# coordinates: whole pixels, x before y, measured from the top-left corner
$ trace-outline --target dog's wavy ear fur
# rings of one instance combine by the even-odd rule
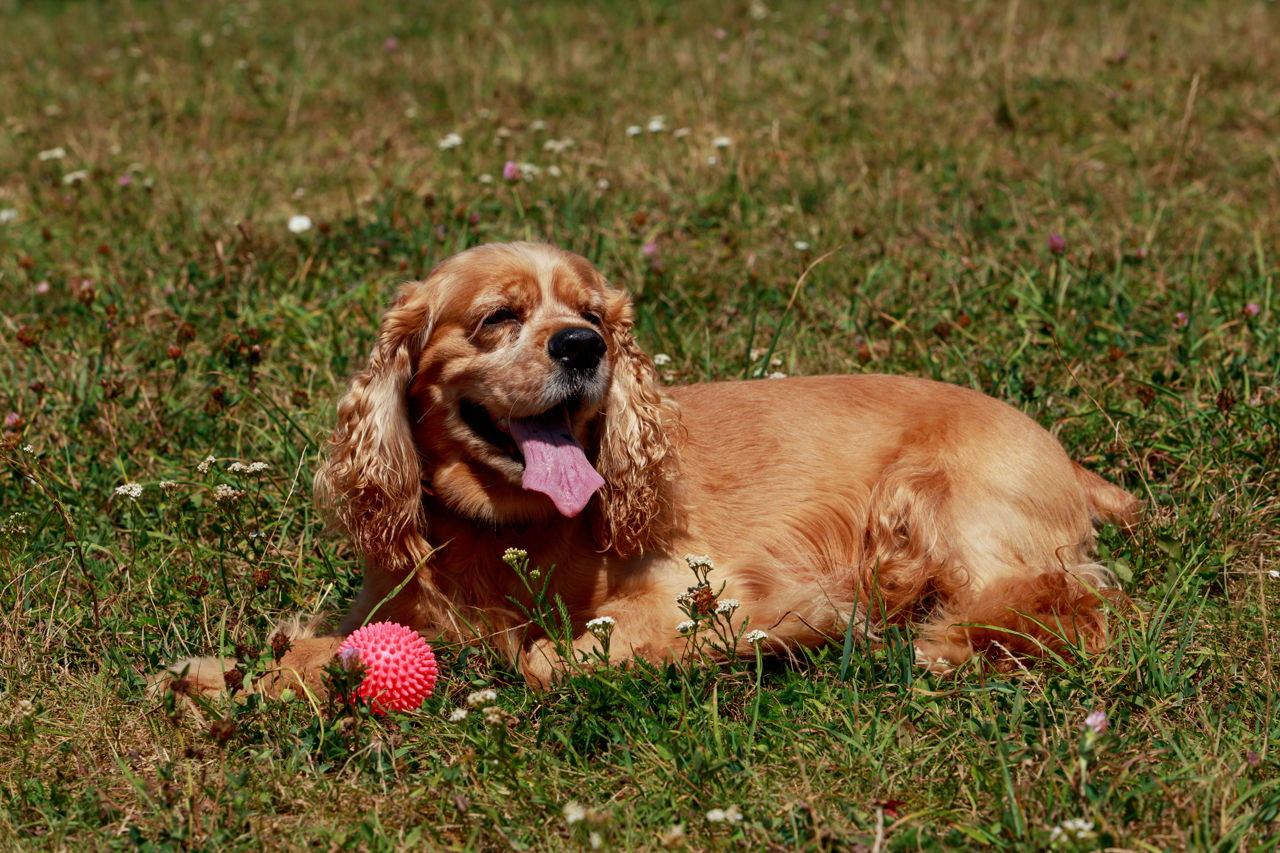
[[[679,427],[678,405],[661,390],[652,360],[639,348],[632,334],[633,310],[625,294],[610,287],[605,322],[612,365],[612,380],[603,411],[596,468],[606,482],[600,494],[600,507],[596,519],[596,534],[600,547],[626,557],[665,544],[671,519],[670,483],[677,459],[672,432]]]
[[[421,500],[421,461],[414,443],[407,414],[406,396],[416,360],[430,333],[432,315],[422,283],[405,284],[385,316],[367,366],[355,376],[338,406],[338,421],[315,479],[316,500],[335,525],[343,530],[368,565],[391,571],[407,571],[421,564],[432,551],[424,536],[425,524]]]

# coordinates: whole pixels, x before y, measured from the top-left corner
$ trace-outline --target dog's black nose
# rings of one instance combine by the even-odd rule
[[[579,370],[590,370],[597,367],[606,351],[606,343],[599,333],[590,327],[576,326],[566,328],[553,335],[548,342],[547,348],[550,357],[568,368]]]

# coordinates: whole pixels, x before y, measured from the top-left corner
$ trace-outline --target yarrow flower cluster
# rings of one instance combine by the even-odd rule
[[[709,822],[716,823],[724,823],[735,824],[741,822],[743,815],[737,805],[731,805],[726,808],[713,808],[706,813],[706,818]]]
[[[118,497],[126,497],[135,501],[142,496],[144,488],[141,484],[131,482],[119,486],[114,490],[114,494]]]
[[[491,704],[497,700],[497,692],[490,688],[480,690],[470,693],[465,700],[466,705],[471,708],[476,708],[485,705]]]
[[[741,606],[739,600],[728,598],[718,600],[714,613],[721,614],[732,614],[735,610]]]
[[[665,353],[658,353],[653,358],[654,366],[661,367],[669,365],[672,361],[672,357]]]
[[[256,474],[266,470],[270,467],[269,463],[262,461],[257,461],[247,464],[237,461],[229,464],[227,470],[235,473]]]
[[[587,630],[597,637],[602,639],[608,637],[611,633],[616,623],[613,617],[603,616],[589,620],[586,624]]]
[[[212,465],[216,463],[216,458],[212,456],[208,456],[196,466],[199,473],[204,474],[208,473]]]
[[[1050,829],[1050,841],[1054,843],[1067,840],[1082,840],[1092,837],[1095,823],[1084,818],[1072,818]]]
[[[229,505],[234,503],[244,496],[244,492],[229,485],[224,484],[220,484],[214,488],[214,499],[218,504]]]
[[[287,224],[288,229],[291,233],[300,234],[307,232],[312,228],[313,223],[310,217],[305,215],[300,214],[290,217]]]
[[[747,642],[754,645],[760,643],[768,637],[767,633],[758,629],[754,629],[744,634],[743,639]]]
[[[696,572],[700,569],[704,569],[708,571],[712,570],[714,566],[710,557],[705,555],[699,555],[687,554],[684,558],[689,567]]]
[[[469,712],[466,708],[459,707],[452,710],[448,717],[449,722],[459,722],[463,720],[468,716]]]
[[[696,624],[693,620],[685,620],[676,625],[675,629],[678,633],[683,634],[687,633],[693,630]]]
[[[458,133],[449,133],[442,138],[436,143],[439,150],[449,150],[461,146],[463,142],[463,138]]]

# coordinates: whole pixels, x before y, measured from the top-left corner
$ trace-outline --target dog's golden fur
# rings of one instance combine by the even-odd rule
[[[1139,504],[1132,496],[1072,462],[1055,439],[1018,410],[975,391],[915,378],[860,374],[663,387],[632,336],[632,306],[583,258],[547,245],[517,243],[476,247],[442,262],[425,281],[404,285],[385,316],[373,353],[339,405],[337,427],[316,481],[317,495],[364,559],[364,586],[337,633],[345,634],[370,618],[400,622],[430,634],[467,640],[478,632],[512,651],[530,682],[546,684],[561,663],[513,604],[524,590],[502,558],[505,548],[525,549],[532,566],[554,567],[550,586],[568,605],[581,650],[595,644],[585,621],[603,615],[615,619],[612,656],[661,659],[681,654],[676,597],[693,582],[683,555],[706,554],[716,566],[713,576],[773,651],[840,638],[850,621],[913,621],[921,657],[940,666],[983,655],[996,659],[1102,646],[1107,632],[1100,602],[1113,576],[1092,557],[1096,522],[1135,523]],[[523,489],[521,456],[494,436],[512,420],[540,415],[569,399],[567,426],[605,482],[580,515],[568,518],[545,494]],[[604,339],[597,366],[566,381],[564,365],[548,354],[552,337],[574,327]],[[338,639],[299,637],[284,666],[304,679],[330,658]]]

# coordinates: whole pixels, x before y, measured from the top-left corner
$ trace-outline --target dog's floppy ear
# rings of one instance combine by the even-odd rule
[[[602,488],[595,532],[601,547],[627,557],[664,543],[670,516],[670,482],[677,458],[670,431],[678,427],[677,405],[661,391],[651,358],[640,349],[632,335],[633,310],[625,294],[610,287],[605,322],[613,376],[603,411],[596,468],[606,482]]]
[[[421,463],[413,440],[406,407],[406,396],[417,358],[430,332],[432,318],[421,282],[403,286],[391,308],[386,313],[367,366],[355,376],[338,406],[338,423],[328,445],[328,452],[315,477],[316,501],[347,534],[368,565],[391,571],[414,569],[431,553],[423,533],[425,526],[421,500]]]

